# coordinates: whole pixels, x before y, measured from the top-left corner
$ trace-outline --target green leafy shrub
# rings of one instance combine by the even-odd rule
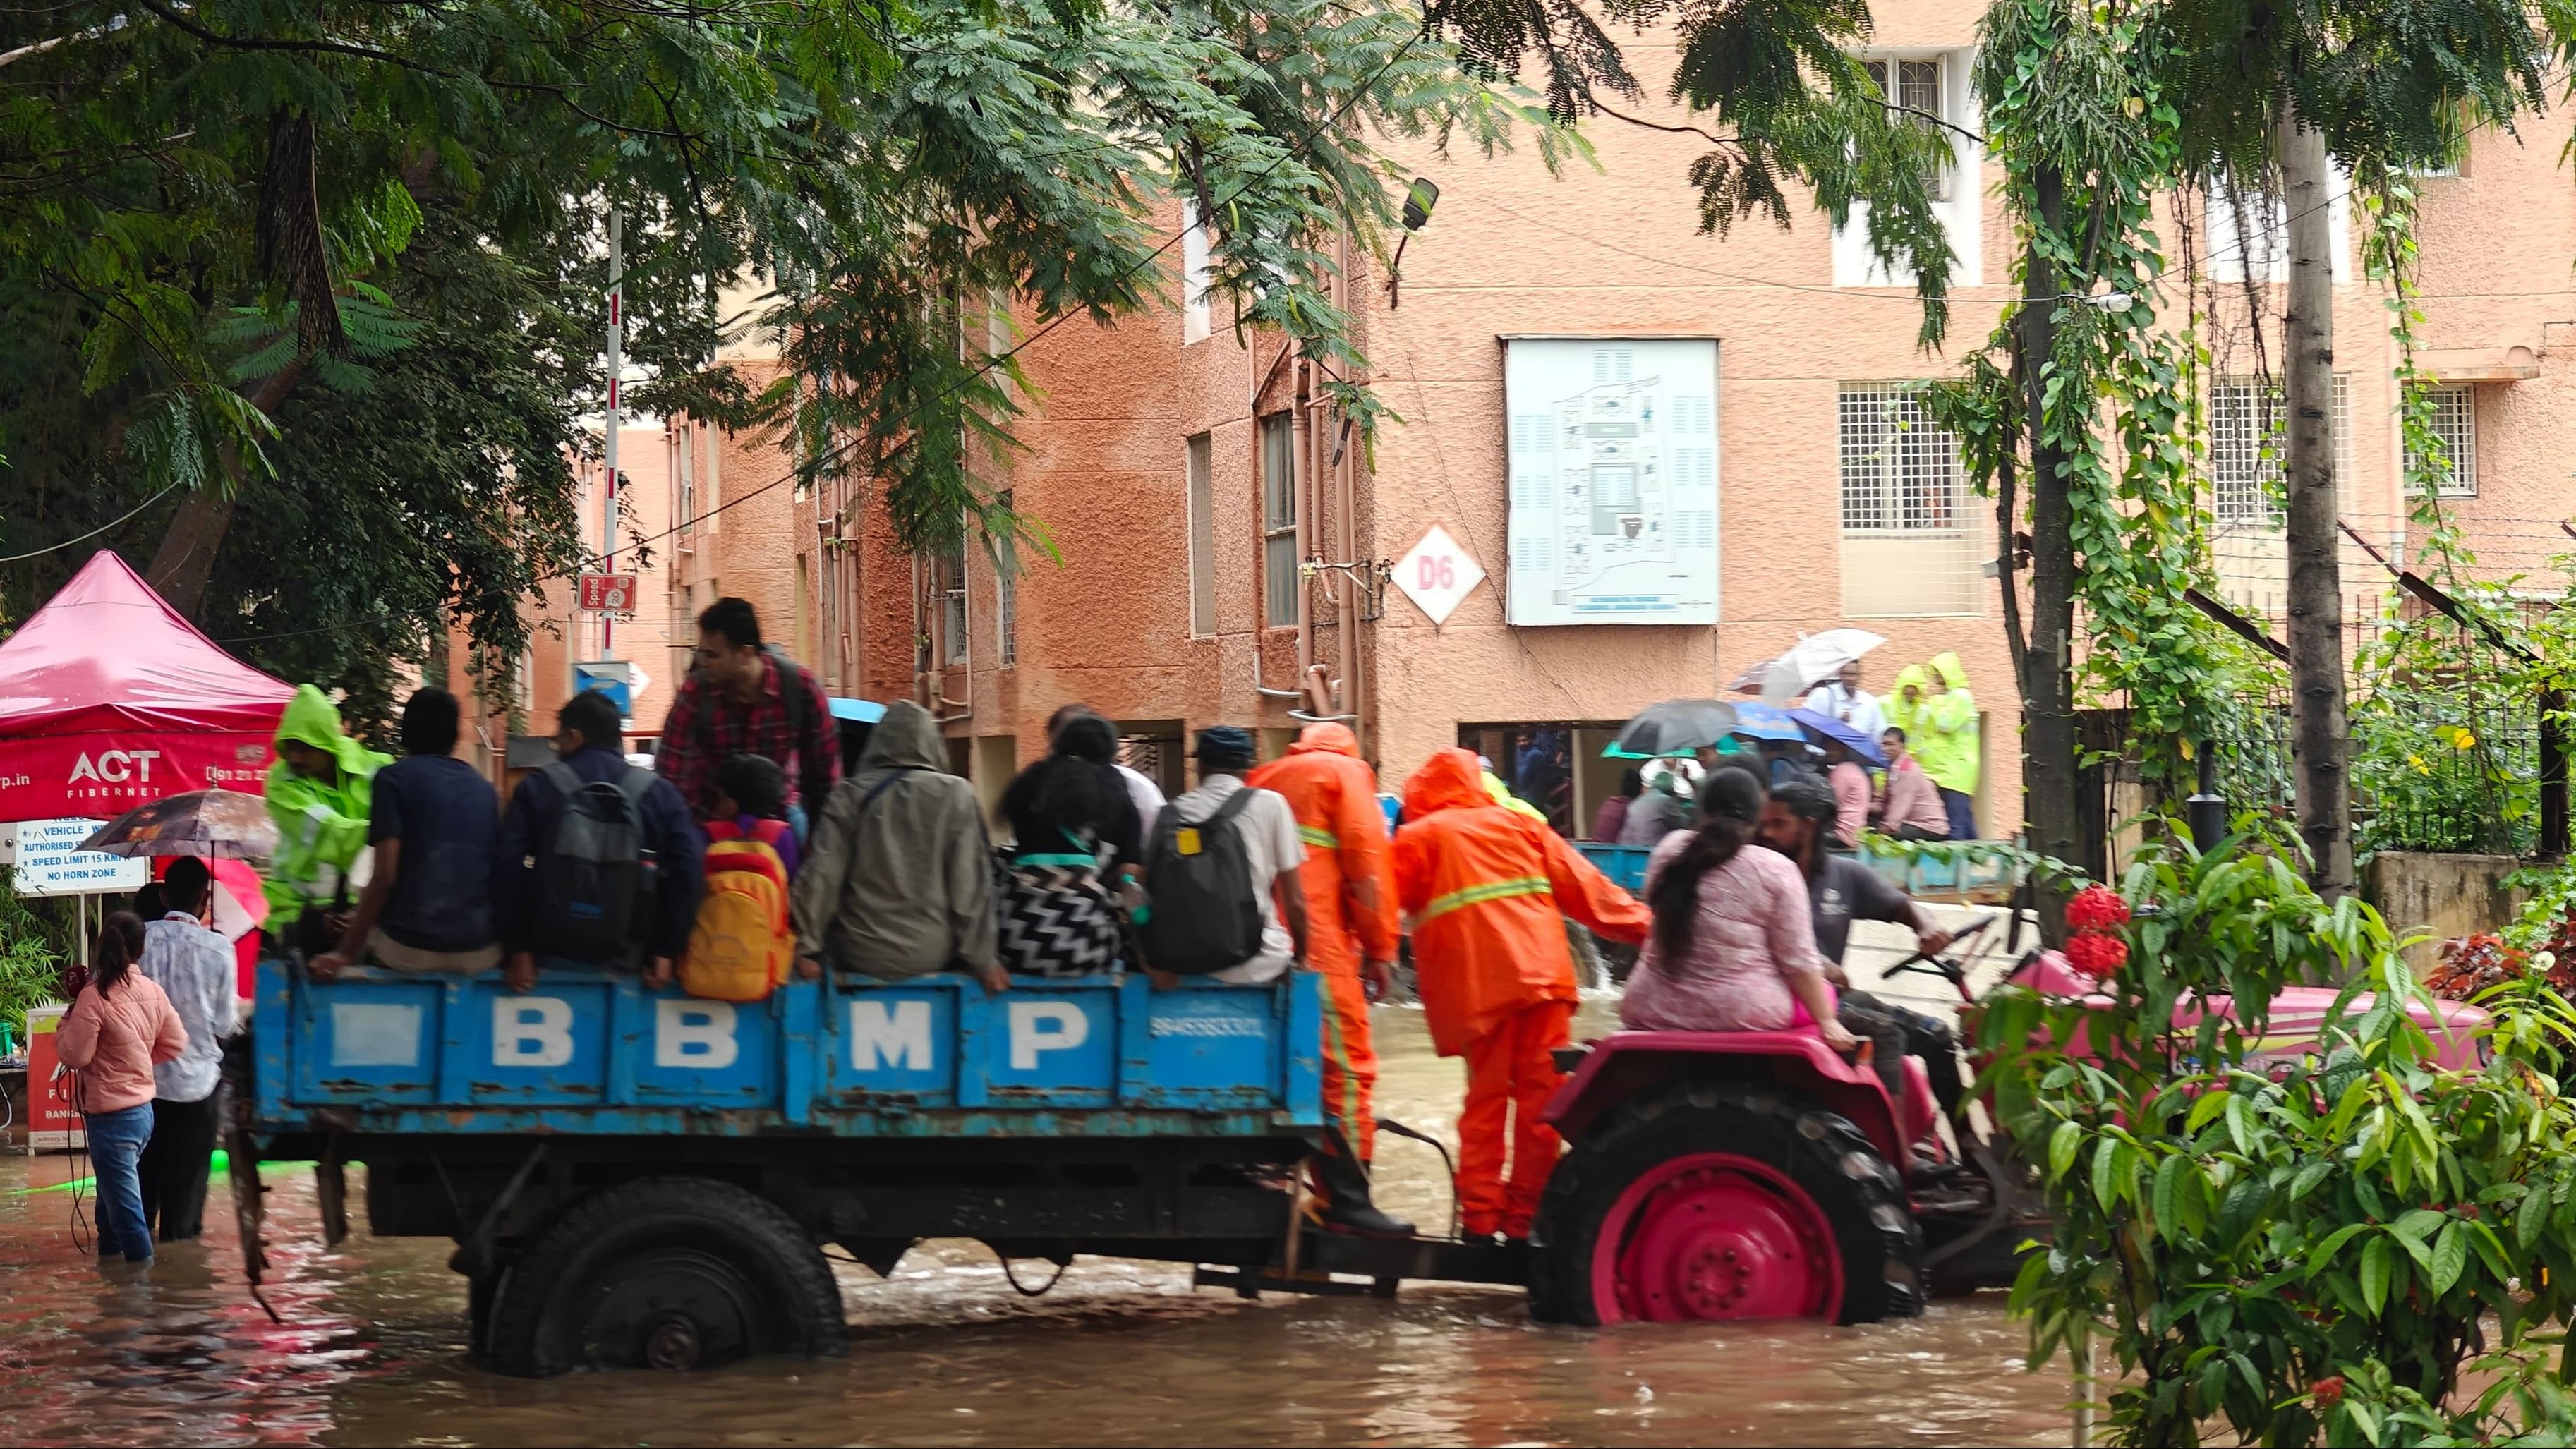
[[[2098,1340],[2107,1348],[2108,1430],[2118,1444],[2195,1445],[2214,1422],[2249,1444],[2567,1442],[2576,1425],[2550,1353],[2576,1299],[2576,1119],[2552,1076],[2576,1018],[2544,982],[2510,982],[2485,1066],[2457,1072],[2436,1065],[2436,1044],[2407,1008],[2431,1006],[2376,914],[2355,899],[2326,904],[2303,881],[2296,835],[2250,814],[2225,846],[2204,857],[2179,836],[2141,851],[2121,885],[2139,914],[2126,928],[2130,961],[2102,983],[2109,1004],[2097,1008],[2012,987],[1990,998],[1978,1027],[2001,1124],[2042,1176],[2055,1225],[2051,1247],[2027,1260],[2010,1302],[2033,1323],[2032,1366]],[[2263,1051],[2274,1000],[2292,984],[2349,980],[2310,1054],[2294,1062]],[[2203,1015],[2197,1003],[2223,994],[2233,1010]]]

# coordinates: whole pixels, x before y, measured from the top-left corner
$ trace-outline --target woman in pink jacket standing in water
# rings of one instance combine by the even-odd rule
[[[98,938],[92,977],[62,1021],[57,1038],[58,1060],[78,1075],[74,1100],[81,1113],[97,1180],[99,1257],[102,1263],[120,1251],[128,1262],[147,1263],[153,1258],[153,1238],[145,1225],[138,1175],[138,1160],[151,1135],[156,1063],[177,1060],[188,1046],[185,1028],[161,987],[134,967],[144,944],[143,921],[131,911],[109,915]]]

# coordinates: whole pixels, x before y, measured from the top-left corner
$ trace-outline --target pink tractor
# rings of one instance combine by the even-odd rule
[[[1572,1076],[1551,1101],[1546,1115],[1569,1144],[1549,1183],[1531,1241],[1531,1308],[1543,1320],[1585,1324],[1808,1317],[1854,1324],[1919,1314],[1930,1295],[2009,1284],[2024,1246],[2050,1231],[2036,1177],[2001,1133],[1962,1142],[1955,1153],[1936,1127],[1937,1108],[1919,1059],[1907,1058],[1904,1101],[1892,1101],[1872,1068],[1840,1058],[1809,1029],[1749,1033],[1620,1032],[1565,1053]],[[2307,1054],[2338,993],[2298,986],[2276,999],[2262,1056],[2285,1070]],[[2477,1065],[2486,1012],[2447,1001],[2440,1018],[2414,1007],[2451,1067]],[[2027,952],[2007,979],[2061,995],[2084,997],[2092,985],[2054,952]],[[1998,918],[1989,915],[1963,934],[1947,960],[1910,956],[1885,971],[1938,973],[1972,1002],[1963,957]]]

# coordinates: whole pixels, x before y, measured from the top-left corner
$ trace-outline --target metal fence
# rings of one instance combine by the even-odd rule
[[[2562,699],[2505,684],[2519,674],[2499,651],[2511,645],[2410,602],[2403,612],[2407,628],[2456,634],[2432,652],[2438,663],[2350,678],[2348,753],[2355,846],[2358,851],[2398,850],[2531,856],[2565,851],[2564,781],[2551,790],[2544,782],[2564,775],[2563,752],[2548,749],[2544,719],[2566,708]],[[2257,810],[2295,819],[2299,781],[2286,668],[2255,690],[2222,702],[2219,728],[2207,743],[2215,789],[2234,811]],[[2125,708],[2084,712],[2086,775],[2080,786],[2096,865],[2124,856],[2141,817],[2180,807],[2142,779]],[[2347,658],[2368,657],[2393,621],[2374,605],[2346,611]],[[2258,607],[2240,615],[2252,633],[2284,638],[2287,622]]]
[[[2413,730],[2383,721],[2377,731],[2397,730],[2399,739],[2357,743],[2351,796],[2355,845],[2359,851],[2394,850],[2529,855],[2539,850],[2540,735],[2536,716],[2518,719],[2489,710],[2466,716],[2450,711],[2426,711]],[[2267,810],[2286,819],[2296,817],[2297,768],[2288,713],[2285,709],[2252,717],[2229,735],[2212,741],[2219,791],[2234,809]]]

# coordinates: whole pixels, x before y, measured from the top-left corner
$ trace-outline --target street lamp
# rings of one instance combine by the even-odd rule
[[[1392,260],[1386,289],[1390,311],[1398,305],[1401,260],[1410,235],[1422,229],[1430,219],[1439,194],[1439,187],[1427,177],[1417,176],[1409,185],[1402,209],[1401,218],[1404,231]]]

